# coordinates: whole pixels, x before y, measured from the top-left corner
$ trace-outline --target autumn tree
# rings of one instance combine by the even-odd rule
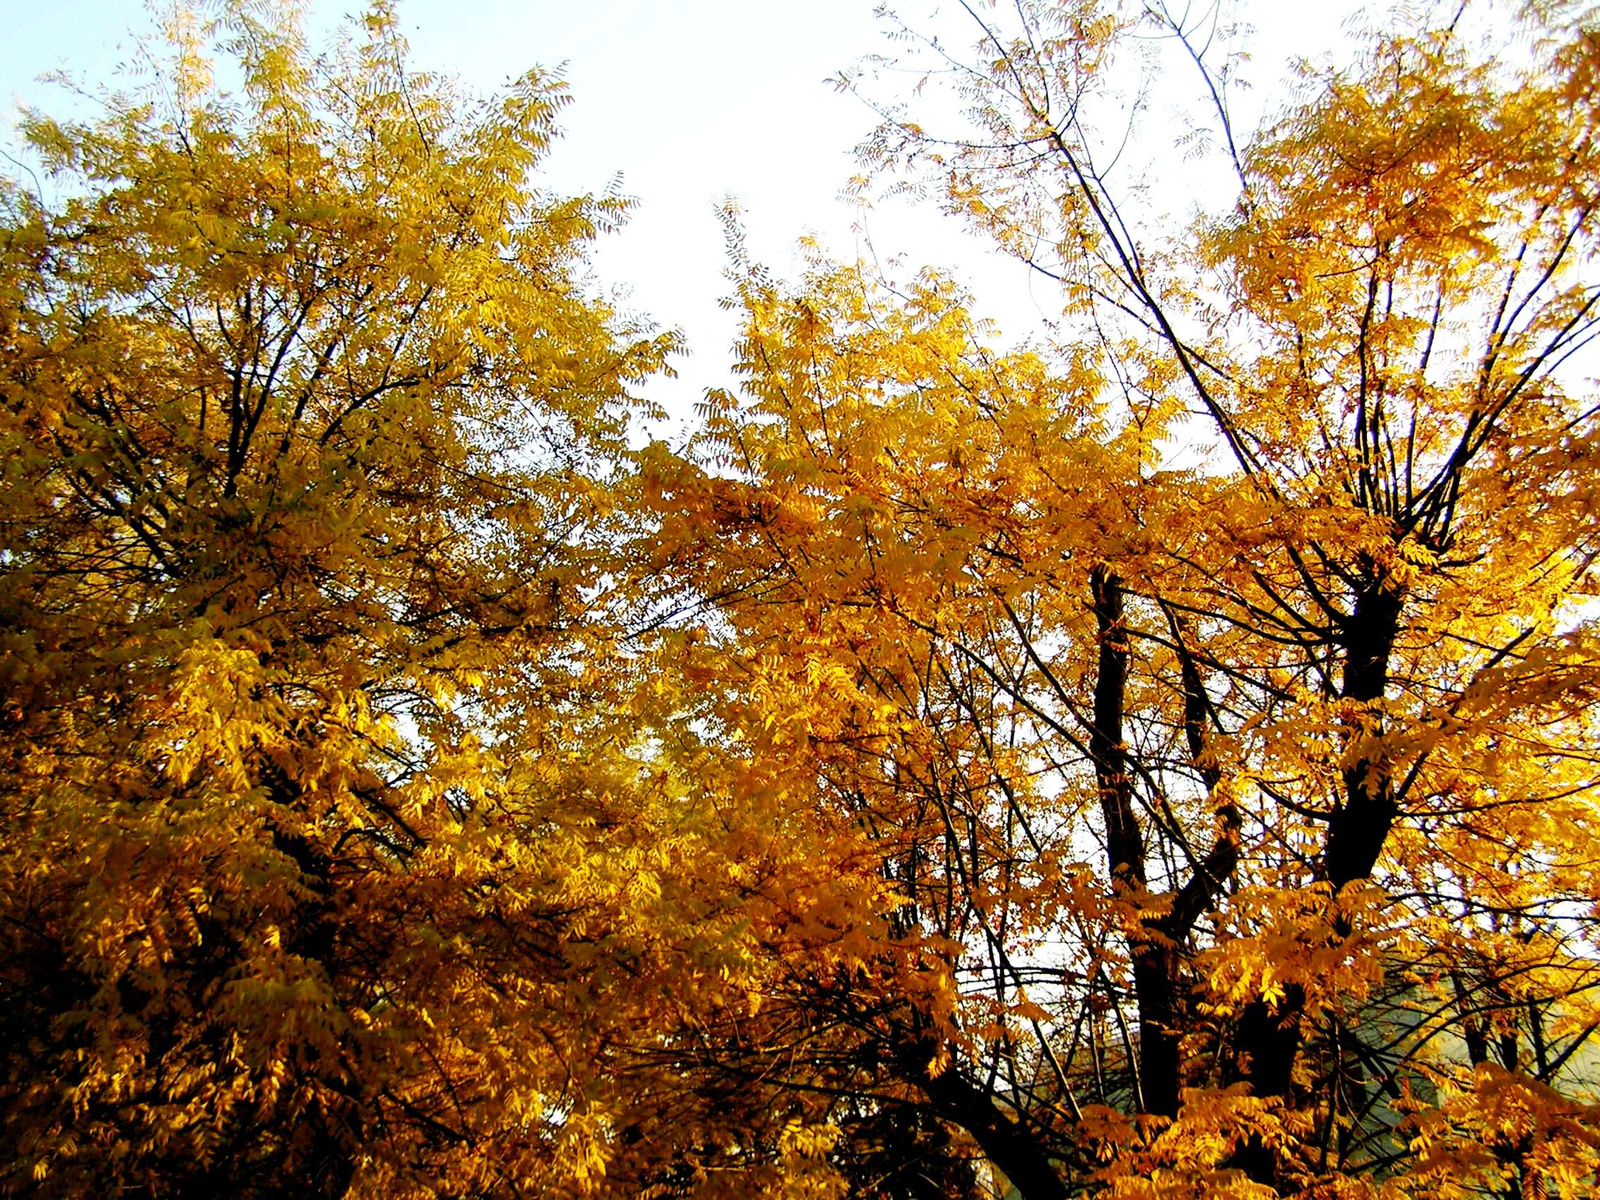
[[[764,808],[770,838],[750,845],[745,896],[769,964],[758,1005],[705,1022],[678,1044],[685,1069],[811,1097],[811,1118],[845,1140],[834,1158],[849,1169],[862,1116],[946,1132],[913,1153],[986,1159],[1030,1200],[1090,1191],[1125,1196],[1587,1196],[1598,1183],[1600,1117],[1580,1072],[1600,1025],[1596,939],[1600,663],[1592,617],[1597,411],[1584,353],[1596,331],[1597,36],[1590,15],[1560,5],[1485,16],[1514,55],[1486,58],[1468,5],[1419,30],[1371,34],[1349,66],[1303,69],[1299,99],[1249,132],[1232,125],[1226,66],[1184,14],[1083,0],[965,7],[974,52],[903,30],[967,114],[948,131],[892,107],[865,154],[878,176],[914,180],[1060,291],[1061,317],[1038,344],[1003,353],[958,286],[932,272],[905,284],[822,261],[791,286],[734,256],[743,328],[740,394],[711,394],[699,466],[662,458],[652,468],[667,544],[702,547],[687,569],[718,614],[681,652],[706,691],[680,738]],[[1227,206],[1177,224],[1115,172],[1118,150],[1154,134],[1116,119],[1116,102],[1152,33],[1188,65],[1234,191]]]
[[[659,980],[720,943],[715,912],[663,966],[674,895],[664,869],[693,880],[694,815],[648,760],[627,632],[634,526],[617,515],[633,476],[625,433],[638,383],[661,369],[675,341],[623,318],[587,282],[587,246],[626,212],[621,198],[552,196],[533,181],[567,96],[558,80],[535,71],[482,102],[408,65],[392,8],[377,3],[327,55],[312,55],[289,6],[224,5],[212,19],[179,10],[157,81],[72,124],[30,113],[21,130],[38,166],[0,190],[0,763],[0,1192],[39,1196],[558,1195],[598,1188],[607,1170],[667,1171],[675,1136],[625,1137],[650,1095],[607,1074],[613,1051],[696,997],[693,970],[668,993]]]
[[[0,241],[1,996],[8,1034],[0,1046],[1,1187],[25,1194],[461,1195],[972,1196],[1009,1182],[1025,1196],[1581,1196],[1595,1188],[1600,1122],[1582,1072],[1598,1027],[1593,587],[1596,409],[1582,354],[1594,328],[1596,38],[1587,16],[1554,3],[1528,10],[1503,64],[1480,52],[1470,6],[1421,31],[1372,35],[1350,67],[1305,70],[1299,100],[1250,132],[1231,122],[1228,68],[1184,15],[1098,2],[969,9],[970,57],[904,29],[966,109],[949,134],[892,107],[866,155],[875,174],[929,189],[1061,293],[1049,336],[1007,351],[955,283],[931,270],[904,284],[822,260],[785,285],[733,252],[742,390],[708,395],[697,455],[628,449],[633,393],[673,347],[593,295],[583,256],[623,201],[549,196],[532,182],[565,94],[537,72],[485,103],[412,69],[384,4],[324,58],[309,54],[290,11],[227,5],[213,24],[179,13],[159,85],[73,125],[32,115],[23,129],[43,172],[4,183]],[[1113,166],[1151,133],[1113,120],[1141,46],[1187,61],[1234,194],[1186,226],[1153,209]]]

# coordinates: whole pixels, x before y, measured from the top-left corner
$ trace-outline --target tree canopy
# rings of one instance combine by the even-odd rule
[[[66,196],[56,204],[9,183],[0,246],[0,428],[5,466],[0,583],[5,740],[0,999],[5,1011],[4,1185],[31,1195],[517,1194],[573,1187],[600,1169],[586,1110],[595,1098],[608,1030],[649,1028],[652,995],[620,992],[609,972],[651,952],[668,833],[653,828],[617,686],[617,624],[627,611],[614,491],[624,484],[626,422],[637,382],[660,368],[673,339],[629,327],[582,285],[586,244],[624,211],[619,199],[546,196],[530,182],[565,98],[558,82],[532,72],[495,100],[471,103],[405,66],[392,12],[378,6],[335,57],[313,60],[294,26],[235,13],[221,28],[176,27],[166,97],[117,99],[86,125],[30,118],[23,131]],[[210,83],[209,41],[241,75],[233,94]]]
[[[906,25],[899,43],[958,104],[877,96],[870,68],[845,76],[885,117],[862,153],[868,180],[925,191],[1057,291],[1046,335],[1007,347],[954,279],[929,268],[907,283],[817,254],[795,281],[751,263],[729,215],[738,389],[709,391],[687,447],[629,439],[642,385],[677,346],[597,298],[583,256],[627,202],[550,196],[533,182],[565,93],[537,72],[485,102],[408,67],[391,8],[376,6],[337,51],[314,57],[284,12],[175,24],[164,94],[111,101],[97,121],[24,125],[62,200],[7,182],[0,231],[2,805],[0,1186],[21,1194],[931,1196],[1335,1198],[1584,1197],[1599,1187],[1600,650],[1593,607],[1600,413],[1593,380],[1600,26],[1568,4],[1486,14],[1507,54],[1487,57],[1468,8],[1369,38],[1353,63],[1304,69],[1297,100],[1251,131],[1233,125],[1228,72],[1188,13],[1096,0],[962,6],[971,52]],[[1188,66],[1235,191],[1227,207],[1175,224],[1115,170],[1117,146],[1156,133],[1113,123],[1141,48],[1156,43]]]

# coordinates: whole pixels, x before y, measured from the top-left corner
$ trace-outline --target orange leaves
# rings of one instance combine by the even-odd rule
[[[1559,1093],[1493,1065],[1483,1065],[1452,1087],[1438,1110],[1420,1114],[1413,1125],[1413,1147],[1418,1156],[1418,1177],[1433,1187],[1427,1194],[1446,1197],[1469,1196],[1484,1187],[1523,1187],[1530,1180],[1541,1180],[1549,1195],[1567,1200],[1588,1194],[1600,1160],[1600,1115],[1589,1105],[1563,1097]]]
[[[931,161],[949,204],[1064,289],[1051,341],[1007,351],[949,278],[927,271],[902,288],[816,256],[793,287],[746,263],[734,228],[741,391],[708,393],[691,453],[628,446],[632,385],[662,366],[675,341],[630,326],[582,284],[587,241],[627,211],[617,198],[550,199],[530,186],[566,94],[537,73],[477,107],[407,68],[392,8],[324,63],[242,5],[176,31],[176,100],[121,102],[91,125],[26,124],[36,152],[75,185],[54,209],[8,186],[0,235],[0,628],[0,995],[16,1028],[0,1080],[4,1186],[62,1195],[109,1187],[256,1193],[294,1185],[349,1195],[836,1194],[906,1188],[911,1163],[940,1189],[973,1191],[991,1163],[1046,1200],[1084,1186],[1122,1197],[1444,1197],[1489,1188],[1593,1190],[1597,1123],[1581,1091],[1595,1033],[1600,658],[1591,627],[1596,406],[1572,365],[1600,325],[1593,286],[1592,46],[1539,47],[1524,71],[1479,63],[1451,30],[1384,37],[1239,150],[1237,209],[1187,231],[1130,213],[1092,120],[1135,28],[1174,34],[1204,72],[1205,53],[1168,11],[1030,3],[973,9],[981,55],[963,85],[978,137],[935,147],[927,125],[892,124],[874,147]],[[203,63],[225,25],[248,84],[243,98],[215,92]]]
[[[614,656],[644,598],[623,435],[634,382],[660,368],[674,341],[630,329],[578,281],[589,237],[627,207],[611,199],[547,200],[528,177],[549,143],[560,87],[530,74],[505,102],[473,106],[408,67],[393,11],[376,6],[363,33],[322,61],[306,55],[293,14],[223,6],[216,23],[183,25],[175,99],[109,102],[102,119],[78,126],[31,119],[25,130],[48,167],[73,175],[70,197],[49,212],[8,186],[0,239],[0,439],[7,465],[0,586],[6,690],[0,977],[12,1021],[0,1084],[3,1190],[47,1163],[42,1195],[139,1186],[248,1194],[270,1185],[388,1196],[595,1185],[603,1176],[613,1112],[631,1103],[601,1080],[620,1039],[681,1019],[661,979],[700,971],[666,959],[695,880],[711,875],[679,781],[667,781],[636,718],[659,704]],[[207,55],[238,55],[247,90],[230,98],[206,82]],[[729,922],[708,917],[703,959],[738,943]],[[575,1139],[585,1103],[595,1113],[586,1143]]]
[[[1248,138],[1226,124],[1228,74],[1184,16],[1150,5],[1141,19],[1201,73],[1229,145],[1238,205],[1180,232],[1115,165],[1126,147],[1101,141],[1131,27],[1117,6],[1025,4],[967,10],[980,50],[956,86],[971,124],[944,134],[895,116],[866,148],[877,167],[924,166],[950,207],[1063,291],[1055,345],[999,354],[954,287],[930,272],[897,293],[865,268],[813,268],[793,289],[752,268],[740,284],[742,394],[706,405],[705,478],[678,468],[657,501],[673,536],[722,535],[695,556],[695,584],[718,604],[699,670],[719,688],[700,711],[712,747],[774,760],[755,795],[839,870],[883,885],[857,894],[850,977],[827,952],[831,927],[801,919],[771,943],[770,1030],[786,1017],[828,1030],[798,1075],[860,1104],[888,1094],[960,1124],[991,1160],[1045,1197],[1062,1178],[1128,1195],[1421,1197],[1453,1194],[1441,1158],[1409,1136],[1451,1108],[1446,1089],[1489,1061],[1562,1095],[1583,1084],[1570,1064],[1592,1041],[1593,935],[1597,740],[1587,608],[1595,405],[1571,365],[1600,327],[1589,271],[1597,232],[1581,170],[1593,134],[1575,25],[1520,66],[1485,62],[1458,28],[1371,35],[1366,53]],[[1486,1159],[1502,1180],[1557,1178],[1556,1156],[1505,1140]],[[772,869],[810,881],[817,866],[775,852]],[[1584,1150],[1556,1187],[1594,1178]],[[985,1099],[977,1113],[951,1100],[966,1086]],[[741,1043],[731,1062],[772,1063]],[[1463,1178],[1489,1180],[1465,1151]]]

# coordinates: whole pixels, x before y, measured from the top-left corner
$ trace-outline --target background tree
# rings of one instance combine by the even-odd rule
[[[766,847],[751,875],[771,968],[760,1019],[698,1033],[698,1065],[819,1097],[814,1112],[920,1112],[955,1130],[1032,1199],[1099,1187],[1121,1195],[1582,1195],[1596,1185],[1596,1110],[1572,1074],[1595,1034],[1596,645],[1591,620],[1596,406],[1578,365],[1595,329],[1595,35],[1586,16],[1551,10],[1519,31],[1520,65],[1485,61],[1455,7],[1432,29],[1372,36],[1353,66],[1306,73],[1303,99],[1245,139],[1230,125],[1224,78],[1183,18],[1157,10],[1024,2],[970,10],[978,45],[969,60],[915,37],[965,102],[971,123],[943,137],[893,111],[867,155],[878,168],[920,172],[946,203],[1062,288],[1063,316],[1051,343],[999,355],[952,285],[930,274],[901,290],[822,263],[794,289],[741,269],[743,396],[713,396],[706,415],[715,469],[660,468],[669,538],[721,537],[697,579],[721,613],[695,651],[709,688],[694,733],[704,753],[786,765],[771,825],[812,850],[806,864]],[[1126,137],[1098,137],[1132,49],[1153,26],[1193,61],[1238,190],[1233,210],[1171,235],[1104,166]],[[1214,450],[1187,468],[1170,451],[1205,430]]]

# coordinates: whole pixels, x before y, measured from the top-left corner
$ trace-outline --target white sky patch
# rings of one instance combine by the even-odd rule
[[[1039,335],[1054,303],[1049,286],[926,205],[890,202],[866,213],[838,198],[857,168],[852,151],[878,119],[864,103],[826,83],[865,55],[895,53],[871,0],[588,0],[401,0],[400,19],[418,67],[454,74],[473,93],[490,93],[533,65],[564,68],[575,100],[564,115],[565,136],[546,161],[542,185],[561,192],[602,191],[616,175],[640,203],[627,229],[598,246],[594,271],[604,286],[623,291],[625,308],[686,333],[691,353],[678,362],[679,379],[655,381],[647,391],[684,425],[707,387],[727,386],[734,318],[716,303],[729,290],[718,206],[732,196],[743,210],[752,255],[782,275],[799,273],[805,264],[796,239],[813,234],[832,256],[849,259],[873,249],[881,261],[899,259],[907,276],[925,264],[951,271],[977,294],[980,314],[994,319],[1007,342]],[[54,113],[82,111],[67,91],[38,81],[42,73],[66,68],[88,88],[113,81],[117,64],[137,61],[137,39],[154,31],[153,18],[137,0],[6,0],[6,39],[0,39],[0,88],[12,125],[22,104]],[[1262,111],[1282,99],[1292,57],[1318,55],[1341,44],[1341,25],[1362,6],[1343,0],[1312,6],[1256,0],[1221,0],[1223,23],[1247,26],[1237,40],[1252,56],[1242,75],[1254,86],[1234,91],[1238,130],[1246,136]],[[1187,126],[1176,110],[1201,111],[1200,80],[1164,79],[1149,116],[1171,109],[1167,138],[1148,136],[1141,155],[1184,183],[1155,197],[1178,220],[1190,215],[1205,176],[1175,145]],[[911,0],[898,8],[913,28],[937,28],[951,47],[968,48],[978,35],[958,6]],[[315,0],[310,6],[313,45],[320,45],[351,5]],[[17,139],[7,128],[0,145],[14,152]],[[1162,130],[1164,122],[1146,118],[1146,131]]]

